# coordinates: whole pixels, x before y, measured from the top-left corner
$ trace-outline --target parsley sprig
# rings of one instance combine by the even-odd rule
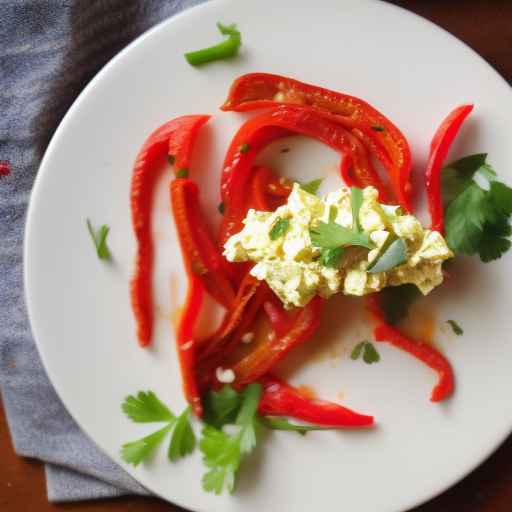
[[[109,227],[105,225],[101,225],[97,232],[95,231],[89,218],[88,220],[87,218],[86,223],[88,231],[95,246],[97,255],[99,259],[106,260],[111,260],[111,254],[107,244],[107,238],[109,231]]]
[[[512,189],[503,183],[499,182],[495,171],[486,161],[487,154],[474,154],[449,164],[442,172],[442,192],[446,210],[445,221],[446,238],[449,246],[455,253],[471,255],[478,254],[482,262],[488,262],[499,258],[510,249],[511,245],[510,237],[512,233],[510,222],[510,217],[512,213]],[[482,181],[486,183],[487,187],[481,186]]]
[[[186,408],[177,418],[166,405],[162,403],[152,391],[142,391],[135,395],[131,395],[127,397],[122,405],[123,412],[135,423],[157,423],[166,422],[166,425],[149,435],[135,441],[126,443],[122,446],[121,455],[124,461],[135,466],[151,456],[171,431],[171,436],[168,451],[168,457],[171,461],[175,461],[193,452],[196,445],[196,438],[190,423],[190,407]]]
[[[360,358],[362,353],[364,363],[372,364],[380,361],[380,356],[373,344],[366,340],[365,340],[358,343],[354,348],[350,356],[352,360],[356,360]]]

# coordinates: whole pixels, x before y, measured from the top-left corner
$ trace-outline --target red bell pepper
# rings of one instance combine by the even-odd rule
[[[282,76],[264,73],[250,73],[242,76],[235,80],[230,89],[229,96],[220,109],[225,110],[244,111],[284,104],[305,105],[337,116],[340,123],[354,123],[352,127],[353,133],[367,144],[370,149],[390,172],[391,181],[399,202],[407,210],[411,209],[410,199],[411,187],[410,183],[411,157],[409,146],[406,139],[398,128],[381,113],[366,102],[356,97],[336,92]]]
[[[432,225],[431,229],[444,233],[444,215],[441,188],[441,172],[443,163],[452,144],[463,122],[473,109],[473,105],[463,105],[453,110],[443,121],[437,130],[431,142],[429,158],[426,171],[426,183],[428,203],[431,217]]]
[[[250,353],[235,364],[232,368],[236,377],[236,385],[244,385],[255,381],[267,373],[295,347],[309,339],[316,331],[320,323],[320,316],[324,300],[320,297],[316,295],[305,307],[301,309],[295,320],[290,330],[283,336],[270,335],[265,342],[258,344]]]
[[[424,342],[417,340],[413,340],[404,336],[401,332],[387,324],[381,324],[375,328],[374,333],[376,341],[383,342],[387,342],[407,352],[421,361],[438,373],[438,382],[432,391],[430,400],[433,402],[438,402],[446,399],[452,395],[454,388],[454,375],[453,370],[449,362],[438,350]]]
[[[253,170],[253,176],[251,190],[251,205],[256,209],[262,211],[273,211],[284,203],[291,191],[291,185],[286,181],[276,176],[269,167],[259,166]]]
[[[375,419],[371,416],[360,414],[342,406],[331,402],[316,400],[310,400],[302,396],[297,389],[274,377],[267,376],[260,380],[263,388],[258,410],[260,414],[274,416],[288,416],[318,425],[336,427],[368,427],[373,425]]]
[[[186,268],[189,275],[197,275],[208,292],[218,303],[229,309],[234,302],[235,294],[228,279],[225,275],[223,269],[223,258],[209,235],[207,226],[199,204],[199,190],[195,182],[181,178],[174,180],[171,184],[171,199],[173,214]]]
[[[295,133],[310,136],[343,153],[350,155],[353,166],[353,170],[361,186],[371,185],[377,188],[381,194],[386,200],[386,189],[372,165],[368,155],[364,147],[358,139],[340,125],[311,109],[289,105],[259,115],[247,121],[239,130],[235,136],[228,151],[228,155],[234,155],[232,160],[224,167],[222,189],[224,193],[225,210],[221,226],[219,241],[221,245],[233,234],[241,229],[247,206],[247,198],[243,191],[247,189],[250,182],[254,159],[258,150],[265,146],[261,141],[268,143],[277,136],[275,131],[273,137],[262,137],[261,131],[267,135],[269,128],[279,128]],[[233,148],[240,148],[243,144],[247,144],[248,150],[241,152],[233,152]],[[255,146],[254,140],[259,141]]]
[[[208,121],[209,116],[203,115],[193,115],[176,118],[166,123],[153,132],[145,142],[138,154],[134,165],[131,186],[131,203],[132,219],[137,245],[137,251],[134,275],[131,281],[131,300],[137,327],[137,334],[140,346],[147,346],[151,341],[153,325],[153,307],[152,284],[153,254],[153,243],[151,235],[151,210],[154,188],[159,176],[158,172],[167,153],[174,157],[175,169],[180,170],[188,168],[192,147],[201,126]]]
[[[283,337],[292,327],[297,313],[294,314],[284,309],[279,299],[273,296],[271,298],[263,303],[263,307],[269,319],[275,334],[279,337]]]

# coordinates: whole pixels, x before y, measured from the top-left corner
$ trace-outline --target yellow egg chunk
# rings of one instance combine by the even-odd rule
[[[426,295],[443,281],[442,262],[454,256],[442,235],[437,232],[424,229],[416,217],[404,214],[398,206],[384,205],[378,202],[378,191],[372,187],[366,187],[362,192],[362,202],[358,214],[359,232],[367,237],[368,247],[346,245],[341,256],[334,266],[326,266],[321,259],[322,248],[314,245],[311,239],[311,230],[315,230],[321,223],[333,223],[347,230],[354,230],[352,210],[352,195],[350,187],[343,187],[320,198],[305,191],[296,183],[285,205],[272,212],[248,211],[242,230],[228,239],[224,247],[224,256],[231,262],[251,261],[257,264],[251,269],[251,274],[260,280],[265,280],[287,308],[304,306],[317,294],[325,298],[339,292],[349,295],[361,296],[378,291],[387,286],[395,286],[408,283],[414,284]],[[376,272],[369,269],[382,255],[393,240],[401,240],[406,251],[405,261],[385,271]]]

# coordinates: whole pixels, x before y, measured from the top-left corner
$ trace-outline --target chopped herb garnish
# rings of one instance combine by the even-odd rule
[[[185,57],[189,64],[196,66],[218,60],[230,58],[237,55],[241,44],[241,35],[235,24],[225,25],[219,22],[217,26],[222,35],[228,35],[227,39],[216,45],[196,51],[185,53]]]
[[[452,329],[453,332],[458,336],[463,335],[464,331],[463,330],[457,322],[453,320],[447,320],[446,323],[449,324]]]
[[[179,178],[187,178],[189,174],[189,172],[188,168],[183,168],[176,171],[176,177]]]
[[[271,229],[269,234],[270,240],[274,241],[281,237],[286,233],[289,228],[290,224],[290,220],[288,219],[278,218]]]
[[[488,262],[499,258],[510,249],[511,245],[510,237],[512,232],[509,223],[512,212],[512,188],[496,180],[496,173],[492,167],[486,163],[486,154],[476,154],[464,158],[448,165],[442,172],[442,185],[443,199],[446,205],[445,223],[446,239],[449,246],[455,253],[471,255],[478,254],[483,262]],[[484,189],[474,179],[477,174],[488,182],[490,188]]]
[[[111,260],[111,254],[107,244],[107,236],[109,232],[109,227],[105,225],[101,225],[98,231],[95,232],[91,223],[89,219],[87,219],[86,223],[90,235],[93,242],[95,246],[97,255],[99,259],[106,260]]]
[[[407,248],[405,243],[400,237],[391,242],[387,248],[368,266],[367,271],[371,273],[385,272],[404,263],[407,259]]]
[[[225,211],[225,207],[224,202],[220,202],[218,206],[218,210],[221,215],[223,215]]]
[[[303,190],[313,195],[315,195],[317,192],[323,180],[324,179],[315,179],[300,185],[302,189]]]
[[[338,210],[336,206],[335,205],[331,205],[329,211],[329,222],[334,222],[338,214]]]
[[[366,233],[356,233],[334,222],[325,223],[320,221],[319,224],[314,228],[310,230],[311,241],[314,246],[324,249],[333,249],[342,246],[359,246],[371,249],[373,245]]]
[[[173,155],[168,154],[167,157],[167,158],[169,165],[173,166],[175,163],[175,156]]]
[[[160,401],[152,391],[140,392],[135,396],[128,396],[122,405],[122,409],[129,418],[138,423],[166,422],[167,424],[153,433],[138,440],[124,444],[121,451],[122,460],[135,466],[148,459],[165,438],[172,431],[168,453],[169,460],[174,461],[185,456],[194,450],[196,442],[195,435],[190,424],[190,407],[186,408],[180,416],[176,417],[165,404]]]
[[[383,132],[384,131],[384,127],[377,125],[373,125],[371,128],[375,131],[379,132]]]
[[[362,205],[363,201],[363,191],[359,188],[351,187],[351,207],[352,211],[353,225],[352,229],[355,233],[359,233],[362,231],[359,216],[360,209]]]
[[[333,248],[328,248],[322,249],[319,261],[323,266],[335,268],[339,267],[341,257],[346,250],[342,247],[337,247]]]
[[[368,364],[372,364],[380,361],[380,356],[373,344],[365,340],[356,345],[353,350],[351,354],[351,359],[356,360],[360,358],[361,354],[363,354],[363,361]]]
[[[248,152],[250,148],[249,144],[245,143],[241,145],[239,151],[244,154]]]

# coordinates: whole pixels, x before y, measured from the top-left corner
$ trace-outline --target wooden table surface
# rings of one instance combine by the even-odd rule
[[[508,81],[512,84],[512,0],[394,0],[395,4],[400,5],[433,21],[467,43],[496,68]],[[74,504],[52,505],[47,502],[43,468],[39,462],[21,459],[14,454],[3,410],[0,402],[0,451],[2,455],[0,465],[0,511],[5,512],[31,511],[40,512],[77,511],[82,512],[184,512],[179,508],[165,503],[157,499],[131,497]],[[428,503],[414,510],[414,512],[439,512],[443,511],[472,512],[510,512],[512,508],[512,436],[490,459],[456,486]]]

